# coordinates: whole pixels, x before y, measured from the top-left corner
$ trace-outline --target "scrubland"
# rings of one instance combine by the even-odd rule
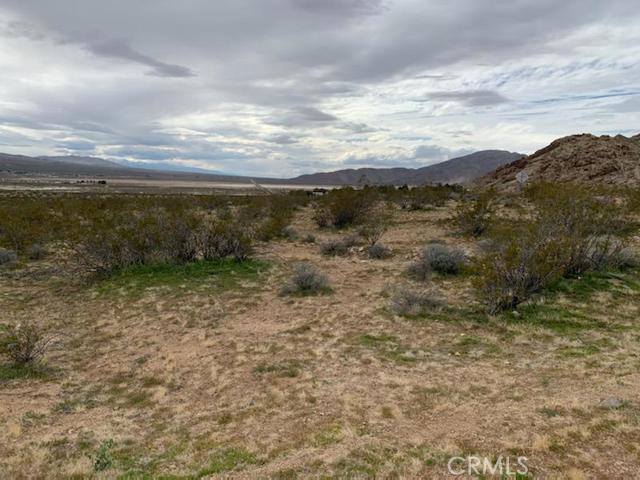
[[[640,291],[639,248],[640,195],[634,191],[536,184],[515,195],[451,187],[339,189],[320,197],[301,192],[248,196],[10,193],[0,196],[0,421],[0,477],[18,478],[448,478],[447,463],[451,456],[526,456],[529,473],[517,478],[634,478],[640,466]]]

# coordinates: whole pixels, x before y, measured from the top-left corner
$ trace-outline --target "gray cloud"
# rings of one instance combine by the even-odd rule
[[[635,0],[525,0],[501,1],[483,0],[435,1],[405,0],[233,0],[164,2],[119,0],[56,0],[0,0],[3,83],[0,92],[0,126],[10,127],[4,138],[15,138],[16,151],[60,149],[95,145],[97,153],[115,152],[127,157],[143,155],[233,163],[233,170],[276,174],[334,164],[337,158],[373,158],[389,163],[431,160],[424,138],[449,151],[490,148],[530,151],[556,136],[577,131],[622,130],[640,122],[634,96],[624,103],[606,93],[623,86],[630,91],[640,89],[640,52],[634,47],[640,40],[640,13]],[[572,96],[572,102],[555,102],[541,113],[545,99],[562,99]],[[598,122],[606,111],[607,122]]]
[[[452,91],[432,92],[427,95],[428,99],[438,101],[449,101],[462,103],[467,106],[473,107],[480,106],[492,106],[507,103],[511,101],[496,91],[488,90],[475,90],[471,91]]]
[[[137,51],[125,42],[121,40],[111,40],[109,41],[92,44],[86,47],[89,51],[97,55],[108,57],[118,58],[127,60],[151,67],[150,74],[162,77],[187,77],[194,76],[193,72],[187,68],[182,66],[165,63],[143,54]]]

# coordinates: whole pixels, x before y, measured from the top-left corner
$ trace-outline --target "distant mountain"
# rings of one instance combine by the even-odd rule
[[[598,137],[590,134],[583,134],[564,137],[556,140],[549,145],[529,156],[501,167],[478,181],[483,184],[493,186],[501,190],[515,189],[517,185],[516,176],[522,172],[526,173],[529,181],[573,182],[587,184],[601,184],[640,187],[640,134],[630,138],[620,135],[613,137],[607,135]]]
[[[113,161],[92,157],[70,156],[47,156],[33,157],[0,153],[0,174],[23,175],[28,175],[32,174],[46,176],[80,177],[131,178],[138,178],[165,180],[170,181],[175,180],[213,182],[230,182],[251,184],[251,178],[227,175],[209,171],[180,171],[158,162],[158,169],[144,169],[130,161],[124,165]],[[263,183],[276,183],[282,181],[275,179],[256,179]]]
[[[119,164],[111,161],[96,157],[74,156],[40,156],[34,158],[40,160],[63,163],[77,165],[89,166],[105,168],[122,168]]]
[[[415,169],[405,168],[371,168],[349,169],[304,175],[291,179],[290,183],[325,185],[355,185],[365,182],[371,184],[400,185],[404,184],[417,185],[428,183],[467,183],[492,171],[501,166],[522,158],[522,154],[499,150],[487,150],[477,152],[436,164]]]
[[[119,166],[123,166],[131,168],[159,171],[176,172],[198,173],[205,174],[225,175],[224,172],[180,165],[170,164],[163,162],[141,162],[122,160],[117,160],[112,162]]]

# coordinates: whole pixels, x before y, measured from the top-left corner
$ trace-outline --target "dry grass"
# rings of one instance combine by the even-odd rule
[[[456,208],[452,203],[426,211],[396,211],[384,241],[395,253],[390,259],[369,259],[365,251],[344,257],[325,257],[314,244],[284,239],[256,246],[259,268],[198,271],[197,279],[145,272],[144,281],[134,275],[86,285],[56,266],[64,253],[53,251],[46,258],[0,276],[0,312],[6,312],[6,323],[32,319],[60,336],[44,360],[59,371],[48,378],[0,378],[0,472],[8,478],[118,478],[154,478],[161,475],[246,478],[446,478],[446,462],[451,455],[526,455],[536,478],[633,478],[640,467],[640,363],[640,281],[637,272],[593,275],[563,283],[536,304],[525,306],[516,314],[489,317],[481,313],[468,277],[433,277],[446,306],[415,318],[400,317],[389,310],[388,286],[406,281],[406,271],[427,240],[439,239],[466,252],[479,252],[475,240],[462,238],[445,221]],[[332,295],[282,297],[279,290],[296,261],[317,264],[332,279]],[[310,207],[297,212],[292,227],[301,232],[312,232],[322,243],[338,234],[316,229]],[[604,408],[599,403],[608,396],[622,400],[619,408]]]

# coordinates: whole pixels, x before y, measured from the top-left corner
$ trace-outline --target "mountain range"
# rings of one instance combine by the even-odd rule
[[[467,183],[503,165],[523,157],[521,154],[497,150],[486,150],[421,168],[370,168],[352,169],[310,174],[288,179],[258,179],[265,184],[277,182],[307,185],[355,185],[364,183],[390,185],[417,185],[425,183]],[[200,179],[249,183],[250,177],[230,176],[217,172],[188,168],[178,169],[174,166],[158,163],[144,165],[133,162],[117,162],[94,157],[82,156],[44,156],[34,157],[0,153],[0,173],[5,172],[21,174],[80,175],[169,178],[175,176],[181,179]]]
[[[325,185],[355,185],[361,183],[393,185],[418,185],[428,183],[467,183],[492,171],[499,167],[525,157],[521,154],[500,150],[485,150],[420,168],[370,168],[350,169],[304,175],[291,179],[291,183],[302,184]]]
[[[485,150],[420,168],[371,168],[349,169],[303,175],[291,179],[253,178],[261,183],[268,184],[281,183],[288,184],[333,186],[367,184],[390,185],[418,185],[428,183],[475,183],[504,190],[515,190],[518,185],[517,176],[528,181],[577,182],[587,184],[605,184],[640,188],[640,134],[633,137],[581,134],[560,138],[529,156],[501,150]],[[161,162],[145,165],[146,169],[136,162],[120,162],[85,156],[49,156],[33,157],[0,153],[0,173],[78,176],[147,178],[162,180],[179,180],[251,183],[252,178],[191,169],[187,171],[176,171]]]

